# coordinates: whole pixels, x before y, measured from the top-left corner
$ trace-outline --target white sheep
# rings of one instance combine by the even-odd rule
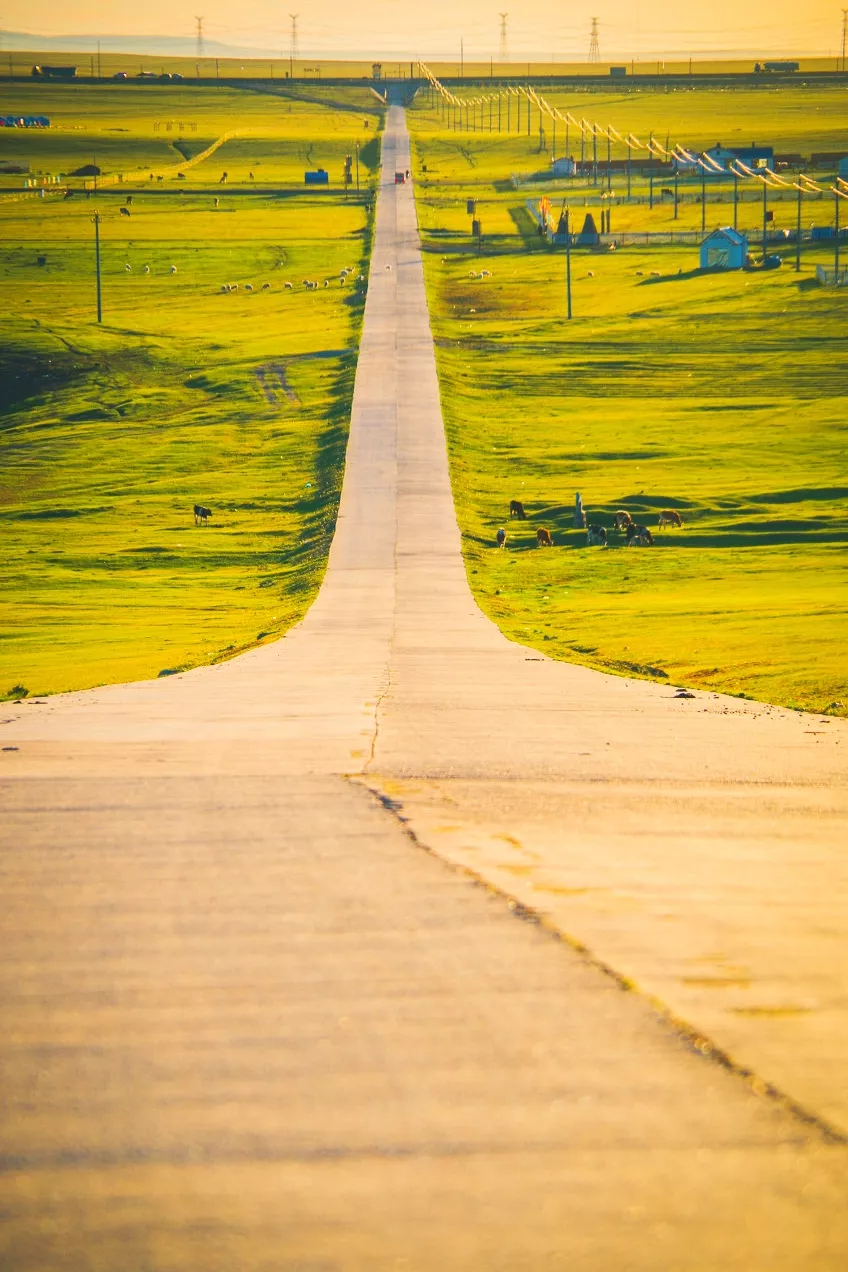
[[[270,282],[266,282],[262,284],[261,289],[263,291],[269,291],[271,288]]]
[[[358,282],[361,284],[365,283],[365,276],[361,274],[360,274],[358,278]]]
[[[652,277],[661,277],[661,272],[662,271],[654,270],[650,272]]]
[[[324,288],[329,288],[330,284],[330,283],[329,279],[325,279],[323,283]]]
[[[169,271],[171,275],[175,275],[177,272],[177,268],[174,264],[170,266],[170,271]]]
[[[235,283],[229,285],[230,292],[235,292],[239,290],[239,285]]]
[[[130,273],[132,273],[132,267],[130,263],[126,263],[124,267],[125,268],[125,272]]]
[[[222,284],[220,289],[222,293],[229,293],[230,289],[230,285],[225,283],[226,284]]]
[[[151,271],[150,272],[150,267],[147,263],[143,267],[143,273],[147,275],[149,275]]]
[[[244,285],[245,292],[253,292],[254,288],[252,284],[248,283]]]
[[[591,271],[588,271],[587,276],[589,278],[594,278],[595,276],[594,271],[589,270]]]
[[[291,282],[287,281],[284,284],[284,288],[287,290],[293,290],[293,285]]]

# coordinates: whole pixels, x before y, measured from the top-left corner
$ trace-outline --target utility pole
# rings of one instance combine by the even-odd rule
[[[464,77],[464,38],[461,37],[460,48],[460,78]]]
[[[97,319],[98,324],[102,323],[101,269],[100,244],[99,229],[101,217],[99,212],[95,212],[92,218],[91,218],[95,228],[95,253],[96,287]]]
[[[499,60],[500,64],[505,64],[509,62],[507,30],[507,23],[508,13],[500,12],[500,37]],[[844,47],[843,49],[843,58],[844,56]]]
[[[196,16],[195,19],[197,25],[196,36],[196,56],[198,60],[202,59],[204,55],[204,45],[203,28],[204,16]]]
[[[293,79],[293,67],[294,61],[299,57],[298,34],[298,20],[299,14],[290,14],[291,24],[290,49],[290,69],[289,78]]]
[[[796,182],[797,196],[796,223],[796,247],[795,272],[800,272],[801,243],[802,225],[802,189],[800,181]]]
[[[97,42],[97,77],[99,81],[102,77],[101,72],[101,44],[99,40]]]
[[[767,191],[768,187],[765,178],[761,178],[762,182],[763,195],[762,212],[762,253],[764,259],[767,251]]]
[[[701,211],[701,233],[705,234],[706,208],[706,170],[703,163],[701,163],[701,202],[702,206]]]
[[[358,139],[355,144],[356,168],[356,187],[358,196],[360,192],[359,152],[360,146]]]
[[[590,38],[590,43],[588,60],[590,64],[599,64],[601,60],[599,46],[598,17],[592,17],[591,22],[592,22]]]
[[[567,205],[564,211],[566,246],[566,280],[567,302],[567,317],[570,321],[572,314],[571,262],[571,243],[570,220],[570,211]]]

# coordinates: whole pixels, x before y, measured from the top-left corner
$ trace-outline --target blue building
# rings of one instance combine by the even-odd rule
[[[729,227],[723,227],[714,231],[703,240],[700,246],[700,268],[705,269],[741,269],[745,264],[748,254],[748,244],[746,236]]]

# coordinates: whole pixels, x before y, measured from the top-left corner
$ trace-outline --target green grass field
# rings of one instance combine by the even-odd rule
[[[613,254],[576,250],[572,256],[574,319],[565,319],[565,255],[540,244],[524,207],[525,192],[504,187],[503,177],[515,168],[517,139],[444,133],[422,100],[410,114],[418,177],[416,188],[456,502],[470,580],[481,605],[507,634],[550,655],[604,669],[737,693],[778,703],[848,715],[848,624],[845,613],[848,492],[845,469],[848,367],[843,340],[848,295],[815,284],[814,264],[832,264],[833,248],[805,245],[802,270],[701,274],[695,245],[622,249]],[[653,549],[629,548],[609,529],[609,548],[587,548],[585,533],[572,528],[573,497],[579,489],[591,521],[610,526],[620,507],[654,529]],[[468,233],[467,197],[476,197],[486,236],[479,257]],[[656,531],[659,510],[678,508],[686,528]],[[642,93],[634,129],[650,127],[651,97]],[[512,497],[527,505],[528,522],[507,522]],[[655,228],[646,207],[627,209],[635,227]],[[552,531],[554,550],[534,546],[539,525]],[[508,551],[493,547],[498,525],[509,528]],[[657,134],[664,125],[664,94],[656,94]],[[739,117],[750,121],[760,106],[742,100]]]
[[[21,114],[46,114],[52,122],[48,129],[4,129],[3,162],[29,166],[31,177],[56,176],[75,190],[94,183],[71,175],[84,165],[94,164],[102,171],[101,187],[120,176],[126,185],[152,184],[175,184],[182,170],[187,188],[217,184],[223,171],[228,171],[230,185],[303,190],[304,170],[321,166],[328,170],[332,186],[342,188],[344,157],[360,149],[360,175],[363,186],[378,162],[379,101],[367,88],[334,89],[269,87],[263,91],[171,85],[52,84],[28,80],[7,90],[7,98]],[[220,139],[236,132],[207,159],[189,166],[191,160]],[[21,186],[21,175],[0,175],[0,191]]]
[[[365,201],[298,188],[249,192],[135,188],[129,217],[120,216],[121,195],[0,199],[0,274],[5,304],[0,320],[0,507],[4,548],[0,571],[0,695],[50,692],[142,677],[220,659],[280,633],[301,617],[320,583],[336,515],[364,296],[353,280],[367,269],[371,229]],[[267,139],[269,148],[347,146],[364,131],[379,134],[380,114],[364,114],[360,90],[350,90],[349,110],[231,92],[225,114],[208,93],[209,133],[247,121]],[[145,143],[133,103],[114,88],[111,108],[99,88],[98,148],[107,128],[124,128],[114,163],[127,163]],[[104,324],[95,322],[93,211],[100,213]],[[194,527],[195,501],[214,509],[209,527]],[[306,291],[302,279],[332,279],[332,286]],[[337,280],[343,266],[355,271],[346,287]],[[223,294],[222,285],[236,283],[239,292]],[[32,136],[33,153],[47,136]],[[363,164],[365,194],[372,178]]]

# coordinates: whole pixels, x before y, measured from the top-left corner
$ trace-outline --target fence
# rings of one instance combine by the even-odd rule
[[[848,286],[848,268],[842,268],[838,270],[820,265],[816,266],[816,275],[817,281],[820,285],[835,286]]]
[[[626,231],[598,234],[598,245],[607,247],[640,246],[699,245],[709,233],[696,230],[653,231]],[[765,241],[767,245],[786,245],[798,241],[795,230],[772,229],[766,232]],[[801,229],[801,242],[816,241],[823,236],[820,227],[810,227]],[[537,199],[526,199],[525,204],[526,210],[538,227],[541,221]],[[546,234],[547,240],[556,246],[565,246],[565,236],[557,233],[548,228]],[[761,231],[747,235],[753,249],[761,248],[763,241]],[[576,246],[580,233],[581,224],[572,219],[571,243]]]

